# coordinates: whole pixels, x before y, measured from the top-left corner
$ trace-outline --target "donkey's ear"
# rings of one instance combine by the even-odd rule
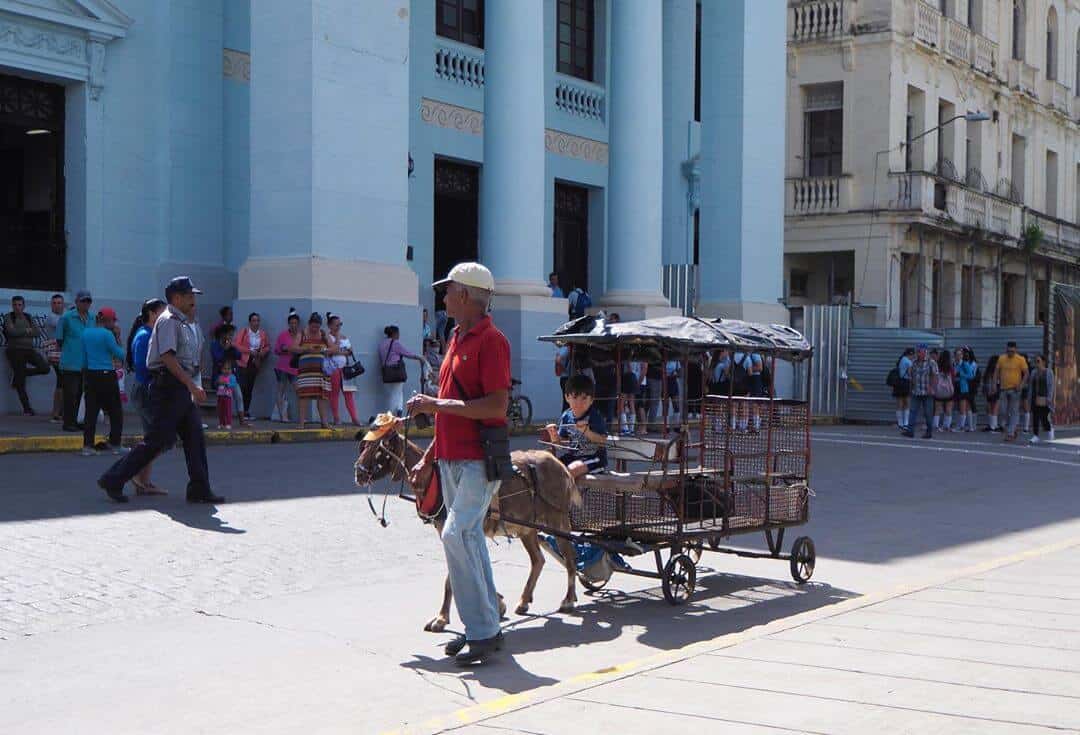
[[[363,430],[359,430],[355,433],[354,438],[357,442],[361,442],[366,432]]]
[[[403,418],[399,417],[395,419],[394,430],[399,433],[404,433],[404,427],[405,423]]]

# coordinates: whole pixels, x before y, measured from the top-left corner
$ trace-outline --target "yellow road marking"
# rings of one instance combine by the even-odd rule
[[[995,559],[929,580],[901,585],[889,591],[851,599],[712,639],[689,644],[679,648],[576,675],[551,685],[526,692],[503,696],[458,710],[450,715],[430,719],[421,724],[384,732],[383,735],[431,735],[493,718],[616,681],[647,670],[652,670],[707,653],[737,645],[745,641],[800,627],[953,581],[1079,546],[1080,538],[1074,538]]]

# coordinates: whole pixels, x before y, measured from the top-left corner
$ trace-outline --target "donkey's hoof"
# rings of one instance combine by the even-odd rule
[[[499,609],[499,613],[500,619],[504,619],[506,616],[507,606],[503,597],[500,594],[498,597]]]
[[[443,632],[449,621],[445,618],[441,616],[437,616],[431,620],[424,626],[424,631],[429,632],[438,633]]]
[[[560,605],[559,612],[562,613],[571,613],[575,610],[576,604],[576,600],[566,600]]]
[[[520,615],[525,615],[528,613],[530,604],[525,602],[521,602],[515,610],[515,614]]]

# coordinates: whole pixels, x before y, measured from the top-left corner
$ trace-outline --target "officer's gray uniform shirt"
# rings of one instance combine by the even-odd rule
[[[184,371],[191,376],[198,375],[203,338],[197,323],[189,320],[175,307],[168,305],[155,323],[148,347],[147,366],[150,371],[165,368],[161,356],[171,351]]]

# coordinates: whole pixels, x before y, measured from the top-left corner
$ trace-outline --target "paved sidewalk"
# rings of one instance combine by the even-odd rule
[[[507,733],[549,734],[614,732],[629,735],[698,731],[705,727],[724,733],[803,732],[856,734],[921,732],[1003,734],[1080,732],[1080,572],[1076,564],[1080,538],[969,569],[930,585],[849,601],[651,659],[587,674],[556,686],[485,703],[412,728],[404,732]]]

